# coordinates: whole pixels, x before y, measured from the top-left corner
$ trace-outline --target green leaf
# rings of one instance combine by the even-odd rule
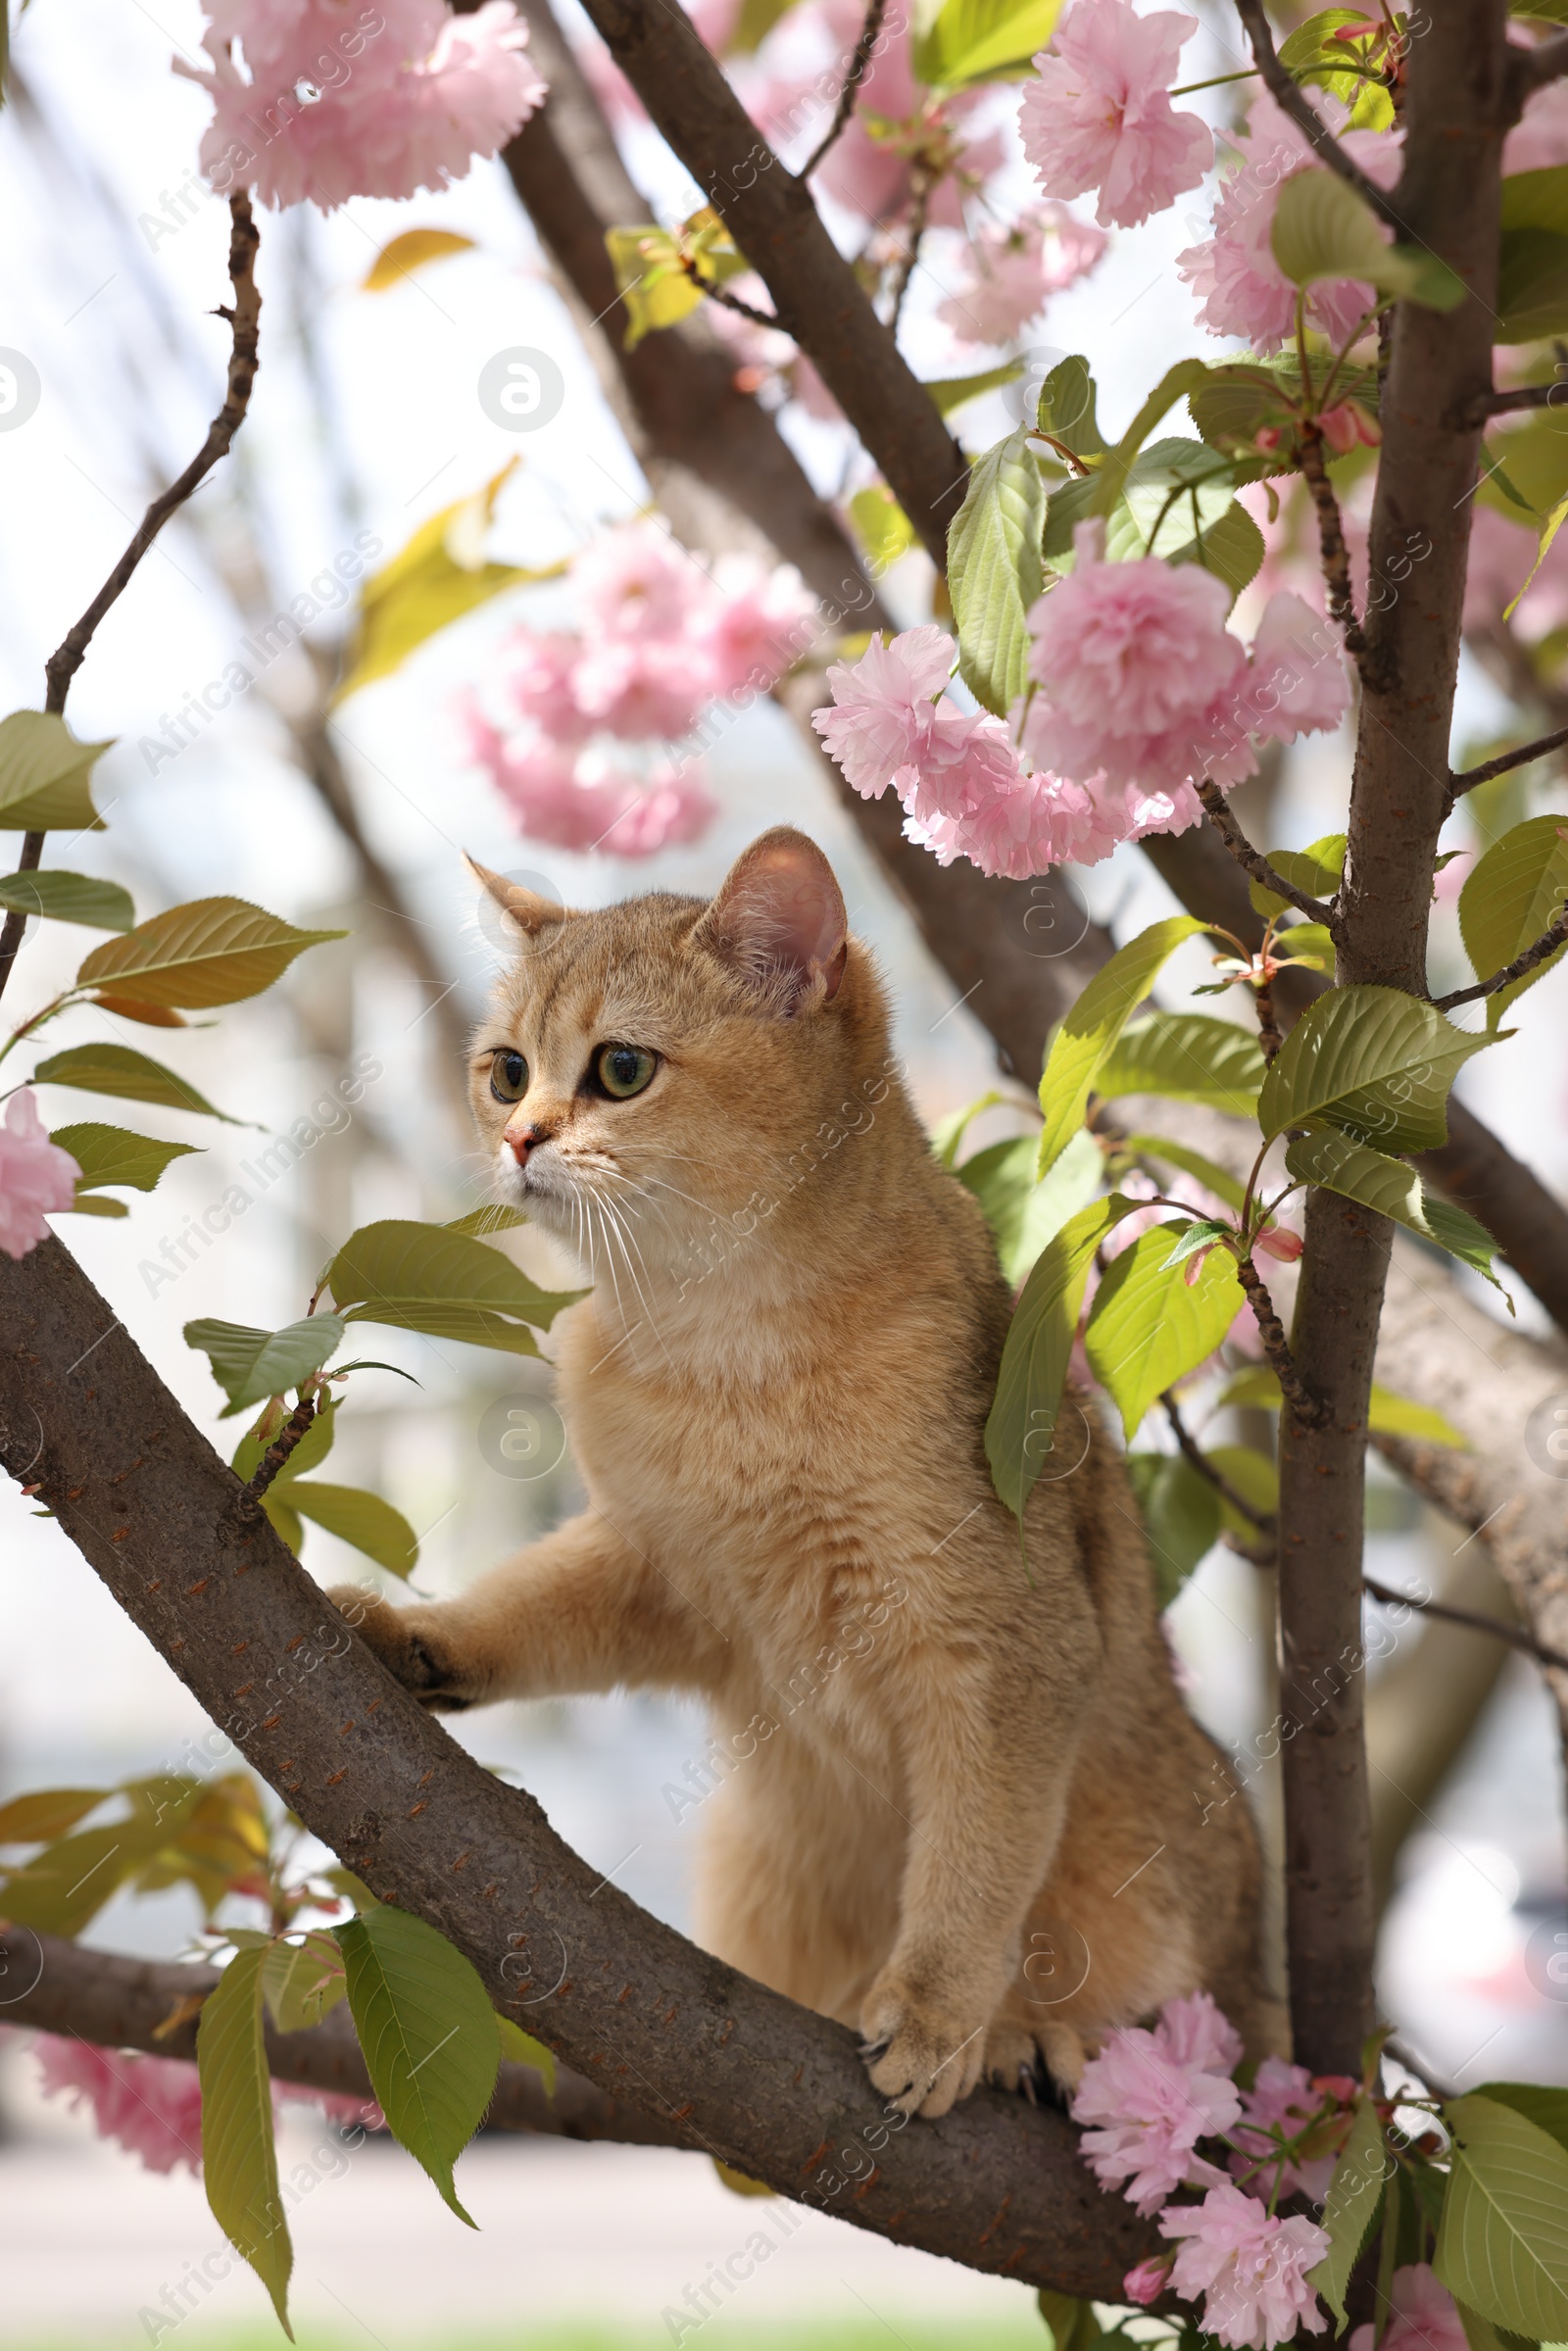
[[[0,1806],[0,1845],[28,1843],[61,1837],[110,1796],[110,1789],[75,1788],[45,1789],[20,1796]]]
[[[984,1111],[1008,1100],[1000,1092],[994,1089],[937,1123],[930,1135],[931,1148],[941,1164],[950,1169],[954,1167],[958,1148],[970,1122]]]
[[[1303,852],[1270,852],[1267,860],[1281,877],[1317,899],[1331,901],[1342,884],[1347,851],[1347,836],[1340,832],[1323,837]],[[1289,911],[1291,903],[1254,881],[1248,884],[1253,909],[1267,919],[1277,919]]]
[[[1469,1440],[1441,1413],[1373,1383],[1367,1426],[1374,1431],[1432,1442],[1461,1449],[1469,1449]],[[1278,1410],[1282,1401],[1277,1376],[1265,1365],[1256,1365],[1232,1374],[1213,1400],[1215,1410],[1227,1406],[1250,1406]]]
[[[475,1238],[484,1239],[524,1225],[529,1220],[522,1211],[502,1203],[492,1203],[449,1222],[443,1229]]]
[[[172,1160],[198,1151],[198,1147],[165,1142],[97,1122],[83,1122],[54,1128],[49,1139],[75,1160],[80,1170],[78,1192],[112,1184],[151,1192]]]
[[[161,1104],[210,1116],[228,1124],[249,1125],[218,1109],[184,1079],[145,1055],[119,1045],[95,1043],[57,1053],[36,1065],[30,1082],[55,1084],[114,1097]]]
[[[1355,104],[1365,86],[1365,74],[1349,70],[1357,61],[1366,64],[1369,43],[1347,44],[1333,40],[1332,35],[1347,26],[1367,24],[1366,11],[1350,7],[1336,7],[1313,16],[1281,42],[1278,57],[1298,82],[1310,82],[1325,87],[1348,106]]]
[[[134,907],[128,892],[114,882],[65,871],[34,870],[0,876],[0,907],[104,930],[125,932],[134,924]]]
[[[1082,1123],[1089,1096],[1137,1005],[1147,996],[1157,974],[1179,945],[1204,928],[1198,918],[1181,914],[1154,924],[1113,955],[1089,983],[1063,1020],[1053,1041],[1042,1077],[1039,1098],[1045,1123],[1040,1142],[1039,1173],[1045,1175]]]
[[[329,1399],[319,1405],[310,1425],[273,1482],[273,1489],[318,1466],[331,1449],[335,1435],[336,1404]],[[242,1437],[232,1456],[230,1465],[237,1477],[247,1482],[255,1473],[270,1444],[275,1440],[277,1429],[265,1445],[253,1429]],[[265,1425],[265,1416],[257,1427]]]
[[[1568,2151],[1568,2088],[1533,2083],[1489,2082],[1479,2086],[1477,2094],[1511,2108],[1557,2141],[1559,2145]]]
[[[797,0],[742,0],[734,30],[721,53],[725,56],[750,56],[789,10],[797,4]]]
[[[340,1346],[344,1333],[344,1318],[331,1312],[318,1312],[271,1332],[210,1319],[188,1322],[182,1332],[188,1346],[208,1354],[214,1377],[229,1397],[221,1418],[296,1387],[319,1370]]]
[[[347,1971],[349,2001],[375,2095],[396,2137],[427,2172],[452,2211],[469,2226],[475,2226],[456,2196],[452,2167],[479,2125],[493,2094],[501,2056],[497,2015],[474,1968],[441,1934],[411,1913],[382,1904],[334,1930]]]
[[[228,1965],[201,2010],[197,2038],[197,2059],[202,2098],[202,2151],[204,2181],[209,2204],[223,2232],[265,2284],[285,2333],[294,2339],[287,2314],[287,2286],[293,2264],[293,2252],[278,2183],[270,2086],[263,2025],[263,1974],[269,1954],[265,1947],[242,1949]]]
[[[1104,2339],[1092,2304],[1043,2287],[1037,2294],[1038,2307],[1052,2336],[1054,2351],[1092,2351]]]
[[[1188,1285],[1185,1266],[1171,1263],[1173,1234],[1169,1227],[1154,1227],[1112,1260],[1101,1283],[1087,1325],[1085,1344],[1090,1365],[1118,1407],[1129,1443],[1154,1400],[1213,1352],[1246,1303],[1232,1256],[1218,1248],[1204,1261],[1195,1283]]]
[[[1117,1194],[1082,1208],[1050,1242],[1030,1273],[1009,1327],[984,1440],[995,1488],[1004,1504],[1022,1522],[1027,1500],[1052,1449],[1067,1368],[1090,1264],[1103,1238],[1138,1204]]]
[[[1493,1039],[1459,1031],[1430,1004],[1395,989],[1363,984],[1337,989],[1314,1002],[1289,1035],[1265,1075],[1258,1099],[1258,1120],[1266,1141],[1294,1126],[1329,1126],[1394,1153],[1435,1149],[1446,1141],[1446,1102],[1459,1067]]]
[[[1157,1606],[1162,1613],[1169,1606],[1218,1539],[1221,1525],[1220,1499],[1215,1489],[1183,1455],[1148,1451],[1128,1453],[1125,1463],[1144,1517],[1145,1530],[1152,1560]]]
[[[917,79],[933,86],[956,87],[986,79],[1008,78],[1024,73],[1032,57],[1049,43],[1064,0],[945,0],[928,26],[917,32],[912,63]]]
[[[1098,388],[1086,358],[1075,354],[1058,363],[1046,377],[1038,405],[1038,429],[1059,442],[1082,461],[1102,455],[1106,448],[1097,417]]]
[[[127,1878],[176,1835],[203,1792],[197,1783],[172,1780],[162,1790],[122,1790],[132,1797],[129,1815],[106,1825],[60,1837],[20,1868],[0,1874],[0,1918],[72,1939],[80,1934]]]
[[[1270,233],[1272,254],[1286,277],[1302,289],[1322,280],[1367,281],[1382,295],[1411,300],[1438,311],[1452,311],[1466,296],[1463,279],[1423,248],[1388,243],[1375,214],[1355,190],[1329,170],[1314,167],[1289,176],[1280,187]]]
[[[276,1939],[265,1951],[261,1973],[263,1996],[279,2033],[309,2030],[319,2024],[346,1993],[347,1984],[340,1953],[330,1935],[319,1931],[307,1934],[300,1944]]]
[[[1274,955],[1303,968],[1326,968],[1335,960],[1336,951],[1332,935],[1326,925],[1305,921],[1294,923],[1276,933],[1273,948]]]
[[[418,1540],[406,1518],[384,1499],[367,1491],[296,1477],[286,1480],[280,1497],[288,1507],[362,1551],[378,1565],[400,1577],[407,1577],[418,1562]]]
[[[1499,316],[1493,332],[1495,341],[1511,345],[1543,339],[1568,329],[1568,168],[1562,166],[1507,176],[1502,180],[1496,308]]]
[[[52,713],[24,710],[12,713],[0,722],[0,829],[79,831],[104,829],[91,801],[91,769],[113,742],[84,743],[73,736],[64,719]]]
[[[1009,1286],[1021,1283],[1049,1241],[1099,1190],[1104,1171],[1104,1156],[1092,1136],[1080,1129],[1044,1180],[1037,1177],[1038,1141],[1031,1135],[994,1146],[972,1156],[956,1172],[980,1201],[997,1240],[999,1255]]]
[[[111,1218],[128,1216],[128,1204],[106,1194],[90,1193],[78,1193],[67,1213],[82,1213]]]
[[[1348,2322],[1345,2298],[1352,2270],[1369,2235],[1382,2203],[1386,2180],[1395,2167],[1381,2120],[1371,2099],[1364,2096],[1358,2103],[1349,2131],[1331,2177],[1322,2219],[1331,2242],[1327,2255],[1308,2275],[1308,2280],[1339,2321],[1342,2331]]]
[[[1279,1481],[1276,1463],[1253,1446],[1243,1445],[1204,1446],[1204,1457],[1250,1506],[1252,1512],[1263,1517],[1277,1517],[1279,1502]],[[1257,1531],[1253,1521],[1221,1495],[1221,1524],[1228,1530],[1248,1538],[1255,1538]]]
[[[1198,1219],[1186,1225],[1167,1224],[1160,1229],[1168,1235],[1179,1235],[1164,1261],[1165,1269],[1182,1265],[1192,1256],[1234,1235],[1235,1228],[1228,1223],[1207,1219]]]
[[[705,296],[681,266],[679,240],[654,223],[611,227],[605,233],[605,243],[611,259],[617,291],[628,321],[622,346],[632,352],[648,333],[675,325],[701,306]]]
[[[1452,2167],[1433,2266],[1441,2282],[1459,2300],[1493,2324],[1544,2343],[1568,2339],[1568,2152],[1543,2129],[1507,2104],[1475,2092],[1447,2105],[1444,2119],[1456,2139]]]
[[[1237,1115],[1252,1115],[1266,1067],[1254,1033],[1214,1015],[1158,1012],[1129,1025],[1094,1078],[1094,1091],[1108,1100],[1120,1096],[1148,1094],[1206,1102]]]
[[[588,1294],[542,1292],[504,1255],[467,1236],[442,1227],[405,1220],[387,1220],[359,1229],[335,1255],[325,1277],[346,1321],[368,1320],[529,1355],[539,1351],[526,1325],[548,1330],[556,1313]]]
[[[306,947],[348,936],[343,930],[301,930],[244,900],[217,896],[176,906],[92,951],[77,969],[76,987],[99,987],[162,1006],[198,1008],[232,1003],[256,996],[273,983]]]
[[[1459,898],[1459,921],[1465,949],[1478,978],[1486,979],[1506,966],[1549,927],[1568,896],[1568,815],[1536,816],[1512,827],[1479,858],[1465,882]],[[1563,958],[1561,947],[1532,971],[1484,1002],[1489,1030],[1494,1028],[1506,1007]]]
[[[525,2065],[543,2076],[547,2094],[554,2095],[557,2073],[557,2062],[553,2052],[541,2042],[525,2033],[511,2020],[498,2013],[496,2019],[499,2031],[502,2061]]]
[[[1568,433],[1563,432],[1563,408],[1568,405],[1568,387],[1548,411],[1539,412],[1492,441],[1481,463],[1489,476],[1477,494],[1479,500],[1517,521],[1527,515],[1533,520],[1549,514],[1568,490]]]
[[[916,532],[906,514],[884,483],[878,481],[855,493],[849,501],[849,517],[858,546],[878,577],[916,544]]]
[[[1019,426],[973,465],[966,496],[949,530],[949,586],[959,638],[959,673],[986,710],[1003,716],[1025,686],[1029,639],[1025,616],[1043,589],[1041,550],[1046,516],[1046,489],[1025,426]]]
[[[923,386],[941,415],[945,416],[956,412],[969,401],[1016,380],[1023,372],[1022,362],[1014,360],[979,372],[959,377],[926,380]],[[852,511],[857,502],[852,500]]]
[[[273,1487],[266,1491],[262,1497],[262,1506],[276,1533],[297,1559],[300,1555],[304,1538],[304,1524],[302,1518]]]
[[[1469,2351],[1537,2351],[1537,2347],[1525,2337],[1495,2327],[1459,2301],[1455,2305],[1461,2323]],[[1413,2176],[1418,2194],[1430,2176],[1424,2169]],[[1446,2181],[1440,2175],[1440,2193],[1446,2189]],[[1435,2220],[1441,2222],[1441,2201]]]
[[[425,522],[380,571],[363,582],[357,625],[333,703],[339,703],[370,682],[393,673],[430,636],[508,588],[561,575],[564,563],[532,569],[486,562],[482,549],[500,488],[514,469],[514,460],[473,495],[452,505]]]
[[[1226,1171],[1202,1154],[1167,1138],[1152,1134],[1136,1134],[1128,1137],[1123,1148],[1128,1153],[1155,1159],[1178,1169],[1192,1177],[1240,1215],[1245,1202],[1245,1187]]]
[[[1124,491],[1136,460],[1151,432],[1178,401],[1191,395],[1205,379],[1208,371],[1204,362],[1186,359],[1169,369],[1144,403],[1118,444],[1104,456],[1095,480],[1094,491],[1088,509],[1091,514],[1108,515]]]
[[[1540,524],[1536,559],[1524,582],[1504,609],[1502,616],[1505,621],[1510,619],[1539,572],[1568,514],[1568,496],[1564,496]]]
[[[1456,1205],[1425,1193],[1420,1176],[1404,1162],[1332,1132],[1312,1134],[1290,1143],[1287,1152],[1287,1171],[1299,1180],[1321,1185],[1391,1217],[1414,1233],[1446,1249],[1508,1296],[1492,1268],[1497,1246],[1485,1228]]]

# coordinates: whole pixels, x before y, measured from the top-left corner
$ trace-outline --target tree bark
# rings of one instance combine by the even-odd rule
[[[47,1505],[118,1600],[255,1769],[380,1898],[416,1910],[471,1959],[498,2008],[552,2046],[592,2084],[782,2193],[971,2267],[1076,2294],[1115,2299],[1126,2269],[1157,2248],[1154,2229],[1094,2183],[1065,2119],[1000,2092],[983,2090],[939,2123],[890,2129],[849,2033],[704,1954],[599,1878],[553,1834],[538,1804],[475,1765],[361,1644],[267,1524],[241,1515],[239,1483],[190,1422],[62,1244],[51,1239],[18,1261],[0,1257],[0,1462]]]

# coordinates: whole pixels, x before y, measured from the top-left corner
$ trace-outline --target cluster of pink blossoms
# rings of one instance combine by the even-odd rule
[[[1030,611],[1032,689],[1004,720],[965,713],[939,701],[952,676],[954,643],[936,626],[913,629],[826,673],[834,703],[812,720],[855,790],[874,798],[891,785],[906,810],[908,832],[947,863],[963,855],[987,873],[1020,879],[1064,861],[1098,863],[1121,841],[1185,830],[1203,816],[1195,786],[1205,777],[1229,786],[1255,771],[1254,736],[1293,742],[1300,733],[1335,728],[1348,708],[1348,686],[1338,644],[1300,598],[1285,590],[1268,599],[1250,653],[1225,626],[1230,602],[1225,583],[1195,565],[1172,566],[1154,558],[1106,563],[1101,524],[1082,524],[1075,534],[1076,567]]]
[[[1053,202],[1032,207],[1008,226],[984,227],[966,248],[960,281],[937,309],[937,318],[949,327],[959,344],[977,347],[1001,347],[1013,341],[1041,313],[1050,297],[1092,269],[1108,243],[1102,230],[1075,219],[1062,204]]]
[[[194,2173],[201,2169],[201,2091],[195,2063],[108,2050],[74,2037],[38,2033],[31,2044],[45,2096],[64,2096],[72,2108],[90,2108],[99,2133],[137,2155],[145,2169],[166,2175],[181,2163]],[[339,2124],[376,2129],[384,2127],[380,2110],[373,2102],[279,2082],[273,2084],[274,2102],[285,2098],[314,2104]]]
[[[473,15],[453,17],[440,0],[378,0],[378,5],[354,8],[349,0],[206,0],[210,24],[203,39],[212,70],[200,72],[175,59],[174,70],[209,90],[216,112],[199,148],[202,169],[219,194],[247,186],[274,207],[310,200],[328,211],[355,196],[404,199],[422,187],[437,191],[466,174],[474,159],[496,154],[543,101],[547,89],[525,54],[528,30],[510,0],[486,0]]]
[[[80,1167],[67,1151],[50,1142],[30,1090],[24,1088],[10,1098],[0,1131],[0,1250],[18,1260],[50,1235],[45,1215],[72,1207]]]
[[[1168,93],[1183,46],[1198,28],[1198,19],[1171,11],[1139,16],[1127,0],[1076,0],[1055,33],[1053,47],[1033,59],[1038,77],[1026,85],[1018,117],[1023,147],[1048,195],[1066,198],[1099,191],[1097,218],[1102,225],[1135,226],[1171,204],[1179,193],[1199,185],[1214,160],[1213,135],[1200,116],[1173,108]]]
[[[709,573],[651,523],[637,522],[608,533],[578,558],[571,570],[582,618],[578,631],[516,631],[501,687],[508,709],[503,722],[473,696],[463,706],[471,754],[513,808],[523,833],[561,848],[637,857],[700,838],[716,810],[693,759],[674,757],[718,701],[740,706],[774,685],[796,659],[815,625],[815,604],[792,567],[767,568],[748,558],[724,558]],[[622,747],[638,746],[640,766],[629,765]]]

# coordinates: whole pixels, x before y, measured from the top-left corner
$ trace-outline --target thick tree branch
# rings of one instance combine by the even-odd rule
[[[194,2060],[201,2001],[220,1981],[215,1967],[152,1962],[92,1949],[25,1928],[0,1926],[0,2024],[30,2028],[105,2046],[182,2060]],[[504,2062],[486,2123],[492,2128],[583,2139],[686,2147],[690,2142],[676,2126],[662,2123],[561,2067],[553,2095],[533,2068]],[[374,2096],[347,2005],[340,2003],[318,2027],[284,2034],[266,2023],[269,2062],[274,2079],[335,2095]]]
[[[1568,939],[1568,902],[1563,907],[1547,930],[1508,964],[1489,978],[1433,1000],[1435,1008],[1446,1012],[1459,1005],[1494,995],[1529,973],[1550,957]]]
[[[1198,786],[1198,795],[1224,846],[1244,871],[1263,888],[1280,897],[1314,921],[1321,923],[1333,933],[1337,917],[1335,907],[1318,900],[1278,874],[1265,857],[1253,848],[1236,825],[1221,790],[1207,779]]]
[[[1357,192],[1378,217],[1399,231],[1403,224],[1389,196],[1368,178],[1339,142],[1277,55],[1262,0],[1237,0],[1237,7],[1261,76],[1278,105],[1305,135],[1323,163]]]
[[[59,1241],[0,1264],[0,1463],[38,1492],[119,1601],[250,1762],[378,1897],[416,1910],[469,1957],[498,2007],[554,2047],[592,2083],[677,2129],[684,2139],[796,2198],[973,2267],[1081,2294],[1114,2297],[1126,2268],[1158,2245],[1152,2228],[1094,2183],[1064,2118],[984,2090],[941,2122],[889,2132],[851,2035],[705,1955],[599,1878],[554,1835],[537,1804],[476,1766],[355,1638],[268,1526],[248,1525],[238,1506],[241,1491]]]
[[[1475,787],[1540,759],[1568,743],[1568,725],[1549,734],[1487,761],[1474,768],[1450,776],[1449,805]]]

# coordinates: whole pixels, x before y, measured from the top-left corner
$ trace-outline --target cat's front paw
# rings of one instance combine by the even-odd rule
[[[970,2093],[980,2076],[984,2057],[986,2007],[978,2003],[972,2012],[955,2000],[921,1996],[891,1971],[873,1987],[862,2010],[861,2023],[865,2056],[871,2082],[890,2103],[905,2113],[935,2119]]]
[[[361,1587],[349,1585],[330,1589],[327,1595],[345,1620],[402,1685],[431,1712],[461,1712],[475,1702],[475,1694],[464,1688],[455,1660],[438,1629],[430,1622],[439,1611],[423,1606],[397,1607]]]
[[[993,2019],[985,2037],[983,2069],[986,2080],[997,2086],[1022,2095],[1032,2103],[1055,2103],[1065,2109],[1080,2082],[1086,2060],[1085,2046],[1074,2027],[1061,2021],[1046,2019],[1027,2026],[1003,2017]]]

